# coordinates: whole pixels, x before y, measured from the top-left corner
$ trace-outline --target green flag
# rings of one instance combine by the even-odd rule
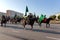
[[[28,8],[28,6],[26,6],[25,16],[27,16]]]
[[[26,6],[26,12],[28,12],[28,6]]]

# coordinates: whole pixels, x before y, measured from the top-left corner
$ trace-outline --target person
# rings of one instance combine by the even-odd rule
[[[32,13],[29,13],[28,18],[33,18],[33,17]]]
[[[35,17],[38,19],[39,19],[39,16]]]
[[[5,20],[5,16],[3,14],[1,18],[3,19],[0,20]]]
[[[17,14],[15,14],[14,19],[15,21],[17,18]]]
[[[32,20],[33,22],[33,14],[31,13],[29,13],[28,18],[29,19],[27,19],[30,25],[34,24],[33,23]]]
[[[46,15],[44,15],[44,19],[43,22],[46,22],[46,18],[47,20]]]
[[[33,18],[36,18],[36,14],[32,15],[35,17]]]
[[[1,22],[1,26],[3,26],[3,22],[5,24],[6,23],[6,19],[5,15],[2,15],[1,19],[2,17]]]
[[[6,16],[6,20],[9,21],[10,20],[10,16]]]
[[[36,17],[36,22],[38,23],[39,16]]]
[[[44,20],[46,17],[46,15],[44,15]]]
[[[43,19],[44,21],[44,17],[42,13],[39,19],[40,24],[42,21]]]
[[[24,15],[21,21],[22,21],[23,24],[26,25],[27,16]],[[24,27],[25,29],[25,26]]]

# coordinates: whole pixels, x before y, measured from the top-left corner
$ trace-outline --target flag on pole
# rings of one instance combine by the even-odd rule
[[[26,6],[25,16],[27,16],[27,12],[29,11],[28,8],[28,6]]]
[[[26,12],[28,12],[28,6],[26,6]]]

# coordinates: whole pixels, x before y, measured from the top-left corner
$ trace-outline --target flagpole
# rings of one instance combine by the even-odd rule
[[[25,12],[25,16],[27,16],[27,12]]]

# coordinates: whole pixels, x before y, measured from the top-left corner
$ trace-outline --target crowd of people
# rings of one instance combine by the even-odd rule
[[[24,28],[25,28],[25,26],[27,23],[28,22],[29,25],[31,25],[31,30],[33,27],[34,22],[37,22],[39,24],[39,26],[41,26],[41,23],[46,23],[46,28],[48,24],[50,28],[50,24],[49,23],[50,23],[50,20],[52,20],[52,18],[46,18],[46,15],[43,15],[42,13],[40,17],[32,14],[32,13],[29,13],[29,15],[28,16],[24,16]],[[26,22],[27,21],[27,22]]]
[[[28,16],[23,16],[22,18],[17,16],[16,14],[13,18],[12,18],[8,16],[2,15],[1,20],[2,21],[6,19],[9,20],[9,19],[20,20],[24,18],[24,19],[32,21],[31,19],[34,18],[37,23],[39,21],[40,22],[45,19],[46,19],[46,15],[41,14],[41,16],[40,17],[35,15],[34,13],[34,15],[31,13],[30,12]]]
[[[28,16],[25,16],[23,17],[26,19],[28,17],[30,21],[31,18],[36,18],[37,19],[36,22],[38,21],[41,22],[41,21],[46,19],[46,15],[41,14],[41,16],[40,17],[35,15],[34,13],[34,15],[31,13],[30,12]]]
[[[41,14],[41,16],[40,17],[35,15],[34,13],[34,15],[31,13],[29,13],[29,15],[21,17],[19,17],[16,15],[12,18],[8,16],[2,15],[1,20],[1,25],[2,27],[4,23],[6,26],[6,23],[10,21],[10,22],[14,23],[12,22],[16,23],[19,22],[19,24],[22,20],[23,22],[24,29],[26,24],[32,25],[31,26],[32,29],[33,27],[34,22],[37,22],[41,27],[41,23],[45,23],[51,25],[49,23],[51,19],[52,21],[52,18],[48,18],[47,20],[46,15]]]

